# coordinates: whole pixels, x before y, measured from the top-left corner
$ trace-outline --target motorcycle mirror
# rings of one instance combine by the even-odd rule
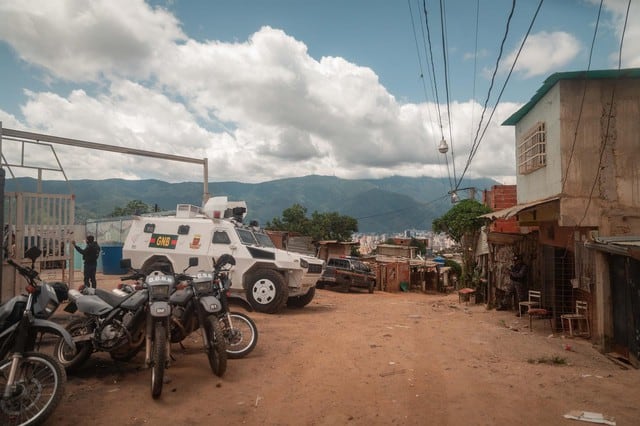
[[[25,257],[29,259],[33,262],[42,254],[42,251],[36,246],[31,246],[25,253]]]
[[[189,267],[197,266],[199,262],[197,257],[190,257],[189,260]]]
[[[127,259],[121,259],[120,262],[120,268],[123,269],[131,269],[131,259]]]

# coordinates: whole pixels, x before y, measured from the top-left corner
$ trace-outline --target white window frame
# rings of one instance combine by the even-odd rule
[[[519,139],[517,148],[518,170],[518,174],[528,174],[546,166],[546,128],[544,122],[538,122]]]

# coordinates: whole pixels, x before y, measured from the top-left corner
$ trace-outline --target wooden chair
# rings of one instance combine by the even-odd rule
[[[534,308],[539,308],[541,305],[541,291],[529,290],[528,293],[528,300],[526,301],[519,302],[518,309],[518,314],[521,318],[523,313],[522,308],[526,306],[527,310]]]
[[[575,313],[571,314],[566,314],[560,315],[563,333],[565,333],[565,320],[568,325],[569,336],[577,336],[590,337],[590,329],[588,311],[588,305],[586,301],[577,300],[575,303]]]

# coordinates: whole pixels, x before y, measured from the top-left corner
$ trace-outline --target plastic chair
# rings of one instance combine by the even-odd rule
[[[586,301],[577,300],[575,303],[575,313],[571,314],[564,314],[560,316],[563,332],[564,335],[565,331],[565,320],[568,324],[569,336],[579,336],[590,337],[590,329],[588,313],[588,305]],[[586,330],[581,326],[585,325]]]
[[[528,293],[528,300],[526,301],[519,302],[518,309],[518,314],[521,318],[523,313],[521,308],[526,307],[528,310],[532,308],[539,308],[541,305],[541,291],[529,290]]]

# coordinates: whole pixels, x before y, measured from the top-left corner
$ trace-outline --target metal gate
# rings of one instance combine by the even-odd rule
[[[61,271],[62,281],[73,282],[72,248],[69,243],[73,238],[75,206],[75,200],[73,195],[65,194],[52,194],[13,192],[6,192],[4,199],[4,236],[3,240],[5,256],[12,256],[17,263],[25,263],[24,253],[32,246],[36,246],[42,250],[43,254],[38,260],[40,270],[47,269],[56,269]],[[3,279],[0,291],[0,300],[5,301],[17,294],[22,293],[22,284],[10,265],[3,261]]]

